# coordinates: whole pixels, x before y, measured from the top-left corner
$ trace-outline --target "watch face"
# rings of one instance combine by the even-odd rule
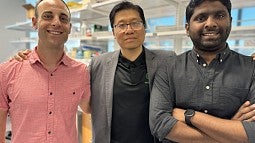
[[[188,116],[194,116],[195,112],[195,111],[191,109],[187,109],[185,112],[185,115]]]
[[[195,115],[195,110],[191,109],[187,109],[184,114],[185,116],[185,120],[186,124],[192,127],[194,127],[191,122],[191,120],[190,122],[191,118]]]

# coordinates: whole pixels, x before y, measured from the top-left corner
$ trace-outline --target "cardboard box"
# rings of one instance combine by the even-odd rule
[[[21,5],[27,10],[26,13],[26,17],[30,19],[35,16],[35,9],[33,5],[29,4],[23,4],[25,5]]]

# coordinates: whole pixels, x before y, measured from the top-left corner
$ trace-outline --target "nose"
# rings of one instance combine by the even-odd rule
[[[130,24],[128,24],[127,27],[126,31],[124,32],[129,33],[133,33],[134,31],[134,30]]]
[[[205,24],[205,28],[216,28],[217,27],[217,23],[215,19],[214,18],[210,16],[211,17],[208,17]]]
[[[132,29],[134,28],[130,25],[132,24],[127,24],[127,29],[130,29],[128,28]]]
[[[56,26],[60,25],[60,21],[59,17],[55,17],[52,21],[52,25],[55,26]]]

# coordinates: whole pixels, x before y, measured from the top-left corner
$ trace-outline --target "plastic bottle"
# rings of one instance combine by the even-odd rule
[[[80,26],[81,31],[80,29],[81,33],[81,36],[86,36],[86,31],[87,27],[85,22],[83,20],[81,27]]]

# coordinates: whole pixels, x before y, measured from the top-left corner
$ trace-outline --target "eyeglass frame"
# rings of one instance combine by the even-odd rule
[[[128,25],[134,30],[141,30],[139,29],[143,27],[141,26],[145,26],[144,25],[143,21],[133,21],[135,22],[131,22],[126,24],[118,24],[114,25],[114,29],[117,29],[119,31],[126,31],[128,29]],[[133,26],[138,26],[136,28]],[[120,27],[123,26],[123,28]]]

